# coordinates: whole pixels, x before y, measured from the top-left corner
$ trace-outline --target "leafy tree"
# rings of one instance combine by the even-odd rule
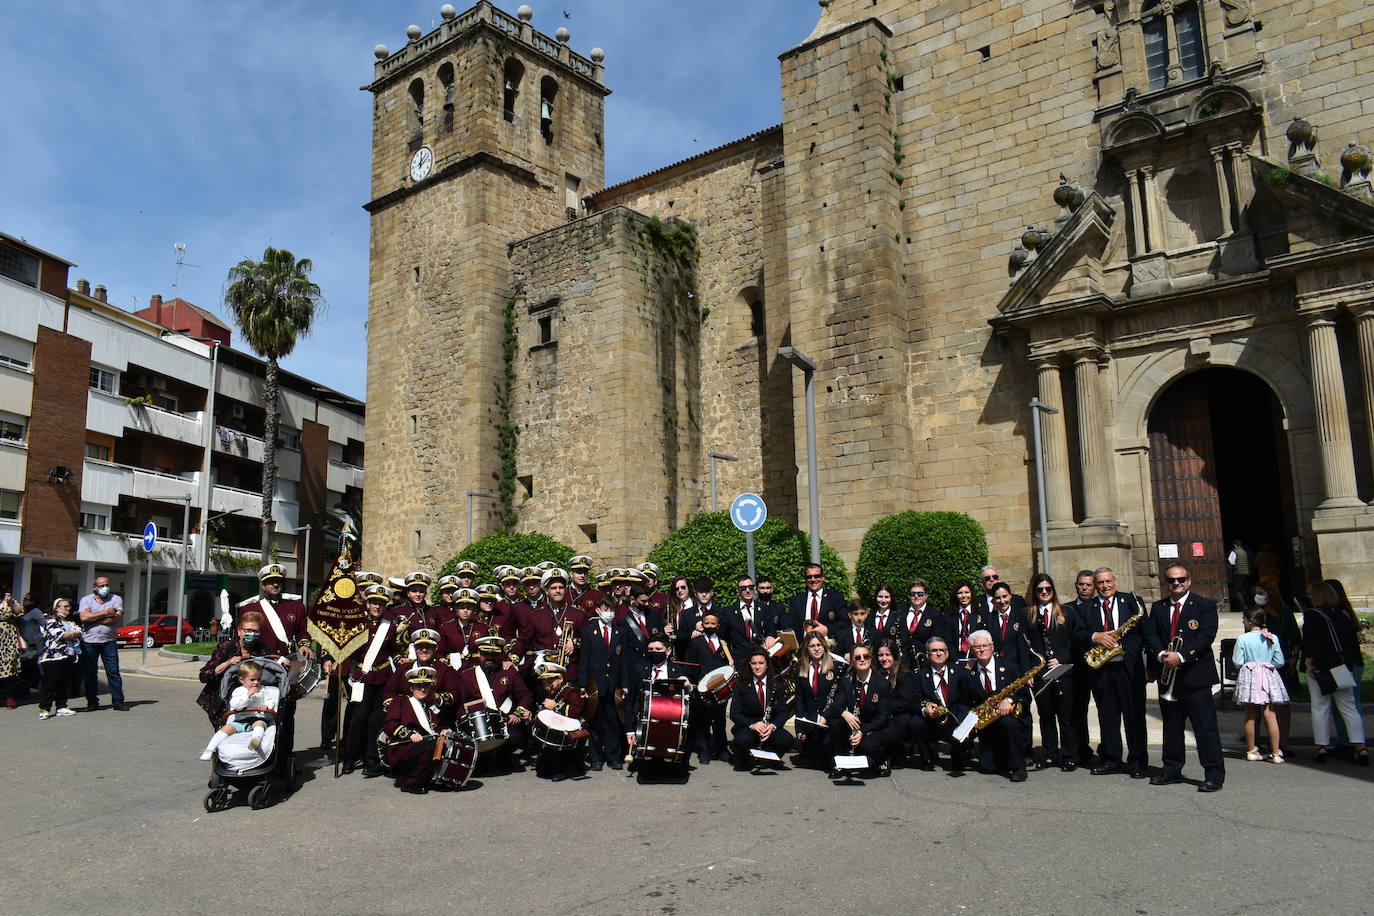
[[[921,512],[909,510],[879,519],[865,532],[855,573],[859,593],[870,601],[879,584],[886,583],[899,590],[906,582],[919,576],[930,586],[931,603],[944,608],[954,582],[963,579],[976,582],[979,569],[987,563],[988,551],[985,532],[977,522],[961,512]],[[903,589],[894,599],[900,605],[905,596]]]
[[[495,583],[494,570],[497,565],[530,566],[545,561],[552,561],[564,569],[575,554],[574,549],[547,535],[540,533],[495,532],[470,544],[447,562],[439,572],[439,576],[452,575],[459,561],[470,560],[479,566],[478,583]]]
[[[264,395],[266,415],[263,456],[261,549],[263,562],[268,563],[276,530],[272,503],[276,480],[276,443],[280,421],[279,361],[290,354],[301,337],[308,335],[315,317],[324,309],[320,289],[308,276],[314,265],[309,259],[298,259],[289,251],[268,246],[259,262],[246,258],[229,270],[224,300],[249,347],[266,361]]]
[[[722,604],[734,600],[736,578],[747,572],[747,553],[745,535],[734,526],[726,512],[708,512],[699,514],[653,548],[648,558],[660,567],[666,579],[680,575],[710,577]],[[803,569],[810,556],[809,535],[771,516],[754,535],[757,574],[769,576],[776,585],[776,594],[782,600],[804,589]],[[837,553],[822,541],[821,558],[827,579],[826,586],[848,596],[850,588],[847,569]]]

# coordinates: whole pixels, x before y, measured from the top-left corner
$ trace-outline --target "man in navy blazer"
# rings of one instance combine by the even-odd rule
[[[1225,779],[1224,761],[1211,689],[1219,680],[1212,648],[1218,630],[1218,614],[1216,601],[1191,593],[1192,582],[1186,567],[1174,563],[1163,571],[1168,596],[1154,603],[1143,627],[1149,665],[1164,676],[1172,672],[1171,700],[1165,699],[1162,681],[1160,703],[1163,721],[1163,771],[1151,779],[1151,785],[1164,785],[1182,781],[1184,757],[1184,720],[1186,716],[1195,736],[1199,760],[1204,768],[1204,780],[1198,791],[1213,792],[1221,789]]]
[[[589,685],[595,685],[600,699],[588,724],[591,735],[588,744],[592,770],[600,771],[605,763],[616,769],[621,769],[621,723],[614,693],[624,687],[623,633],[614,620],[617,603],[615,598],[608,593],[598,597],[596,608],[598,613],[580,632],[580,660],[578,685],[585,690]]]
[[[1141,630],[1149,628],[1137,625],[1124,634],[1120,643],[1123,652],[1095,670],[1084,666],[1089,676],[1092,695],[1097,705],[1101,739],[1101,763],[1091,771],[1095,775],[1106,775],[1128,770],[1132,778],[1147,778],[1148,753],[1145,717],[1145,691],[1146,673],[1143,660],[1144,638]],[[1079,618],[1080,643],[1109,647],[1116,643],[1111,634],[1144,609],[1144,602],[1134,594],[1118,592],[1114,573],[1110,568],[1102,567],[1094,571],[1094,584],[1098,596],[1090,611]],[[1123,765],[1121,735],[1123,728],[1126,736],[1126,758]]]
[[[819,564],[808,564],[804,569],[805,589],[790,598],[789,613],[792,627],[799,640],[805,634],[807,621],[814,621],[823,634],[828,634],[828,630],[836,621],[843,622],[846,616],[846,600],[839,592],[824,589],[825,579],[823,567]]]

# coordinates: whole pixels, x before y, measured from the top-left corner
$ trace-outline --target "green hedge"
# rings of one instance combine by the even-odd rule
[[[452,574],[460,561],[471,560],[479,566],[478,584],[495,583],[494,568],[500,565],[526,567],[548,560],[565,569],[575,553],[571,547],[545,534],[498,532],[474,541],[446,563],[436,578]]]
[[[714,581],[719,603],[728,604],[736,600],[735,583],[738,576],[747,572],[746,536],[734,526],[726,512],[700,513],[653,548],[647,559],[659,566],[664,577],[662,588],[666,589],[671,578],[680,575],[708,577]],[[804,588],[803,568],[810,556],[809,535],[775,518],[768,518],[755,536],[756,574],[769,576],[776,585],[776,600],[784,600]],[[822,541],[821,556],[827,579],[826,587],[848,595],[850,591],[848,571],[837,553]]]
[[[980,568],[987,564],[988,552],[986,536],[981,526],[966,514],[951,512],[920,512],[909,510],[879,519],[865,532],[855,573],[859,594],[870,600],[879,585],[885,582],[895,589],[894,604],[899,607],[906,603],[904,584],[912,578],[922,578],[929,584],[932,604],[941,608],[946,606],[954,583],[962,578],[976,583]]]

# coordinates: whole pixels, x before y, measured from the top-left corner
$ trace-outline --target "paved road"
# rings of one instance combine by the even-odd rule
[[[702,912],[1193,913],[1369,912],[1374,888],[1362,847],[1374,812],[1371,772],[1345,763],[1268,765],[1232,759],[1225,792],[1202,796],[1190,786],[1151,787],[1142,781],[1047,770],[1016,786],[996,777],[906,771],[866,784],[834,785],[812,770],[749,776],[716,764],[694,770],[687,785],[639,783],[613,771],[555,785],[526,773],[490,779],[468,792],[404,796],[383,779],[334,778],[322,768],[293,796],[265,811],[239,807],[208,816],[201,806],[208,766],[196,759],[209,727],[193,700],[198,685],[183,680],[128,676],[132,712],[101,711],[39,723],[31,706],[1,714],[0,768],[7,774],[1,837],[0,912],[30,914],[222,913],[264,907],[287,913],[371,914],[432,911],[686,914]],[[302,743],[316,734],[319,702],[302,702]]]

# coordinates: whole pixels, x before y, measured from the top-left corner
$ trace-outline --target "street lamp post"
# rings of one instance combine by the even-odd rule
[[[814,385],[817,362],[793,347],[788,346],[779,348],[778,355],[803,372],[805,381],[805,405],[806,419],[811,561],[815,564],[820,564],[820,529],[815,410]]]
[[[177,590],[178,602],[177,622],[175,642],[180,643],[185,615],[187,566],[189,547],[189,521],[192,496],[188,494],[177,496],[151,496],[146,498],[156,501],[183,501],[183,523],[181,543],[181,555]],[[145,613],[143,640],[144,646],[144,660],[146,664],[146,645],[150,632],[149,614]],[[149,578],[147,607],[151,608],[151,593],[152,589],[151,578]]]
[[[711,512],[718,512],[717,493],[717,476],[716,461],[720,460],[734,462],[739,460],[737,457],[713,451],[708,451],[708,457],[710,460],[710,478]]]
[[[1028,402],[1032,410],[1034,451],[1038,496],[1038,505],[1041,542],[1041,558],[1040,571],[1046,575],[1050,575],[1047,509],[1047,500],[1045,491],[1041,423],[1041,412],[1058,415],[1059,409],[1043,403],[1036,396]]]
[[[496,500],[500,501],[500,496],[496,494],[485,493],[473,490],[466,491],[467,501],[467,545],[473,543],[473,499],[478,498]]]
[[[309,602],[308,581],[308,565],[310,553],[310,539],[312,524],[295,527],[294,533],[305,532],[304,550],[302,554],[298,554],[298,561],[302,583],[302,602]]]

